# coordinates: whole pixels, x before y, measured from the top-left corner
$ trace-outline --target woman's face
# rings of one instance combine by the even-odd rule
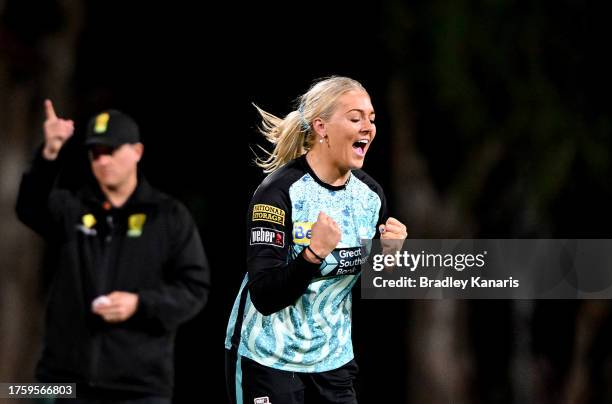
[[[323,126],[318,127],[324,130],[317,131],[319,136],[323,134],[328,136],[321,145],[336,166],[342,170],[360,169],[363,165],[365,156],[376,134],[376,128],[374,123],[375,115],[370,98],[366,92],[358,90],[352,90],[342,95],[337,101],[335,109],[331,117],[323,122]]]

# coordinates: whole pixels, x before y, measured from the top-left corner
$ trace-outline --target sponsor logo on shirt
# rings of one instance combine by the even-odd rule
[[[84,216],[83,214],[82,221],[83,224],[86,228],[90,229],[96,224],[96,220],[93,214],[85,214]]]
[[[127,237],[140,237],[142,233],[142,229],[146,220],[146,215],[141,213],[137,214],[133,214],[129,216],[128,221],[128,226]]]
[[[320,268],[322,276],[354,275],[359,273],[363,264],[368,260],[368,252],[363,247],[351,247],[349,248],[338,248],[332,251],[331,254],[326,257],[325,261]]]
[[[285,210],[270,205],[262,204],[255,204],[253,208],[252,221],[265,221],[281,225],[284,225],[285,215]]]
[[[311,240],[312,232],[312,227],[314,223],[310,222],[294,222],[292,234],[293,234],[293,243],[297,245],[309,245]]]
[[[95,236],[97,233],[95,229],[93,227],[95,226],[96,222],[94,215],[89,213],[82,216],[81,220],[81,224],[76,225],[77,229],[83,233],[90,236]]]
[[[268,245],[276,247],[284,247],[284,232],[278,230],[267,228],[261,227],[251,228],[250,245]]]

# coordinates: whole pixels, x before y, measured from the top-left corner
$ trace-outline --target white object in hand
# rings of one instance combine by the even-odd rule
[[[103,296],[98,296],[97,298],[92,301],[92,309],[94,309],[99,306],[108,305],[112,302],[111,301],[107,296],[101,295]]]

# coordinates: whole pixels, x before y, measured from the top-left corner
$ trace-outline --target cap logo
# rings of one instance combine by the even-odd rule
[[[107,131],[108,123],[110,117],[108,113],[101,113],[96,117],[94,131],[96,133],[103,133]]]

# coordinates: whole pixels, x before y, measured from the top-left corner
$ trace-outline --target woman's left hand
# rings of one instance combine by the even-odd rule
[[[381,235],[381,239],[396,239],[405,240],[408,234],[406,226],[396,219],[390,216],[384,224],[379,225],[379,231]]]
[[[385,224],[379,225],[381,244],[383,254],[394,254],[402,249],[404,241],[407,237],[407,233],[406,226],[393,217],[389,217]],[[387,269],[392,269],[392,267],[387,267]]]

